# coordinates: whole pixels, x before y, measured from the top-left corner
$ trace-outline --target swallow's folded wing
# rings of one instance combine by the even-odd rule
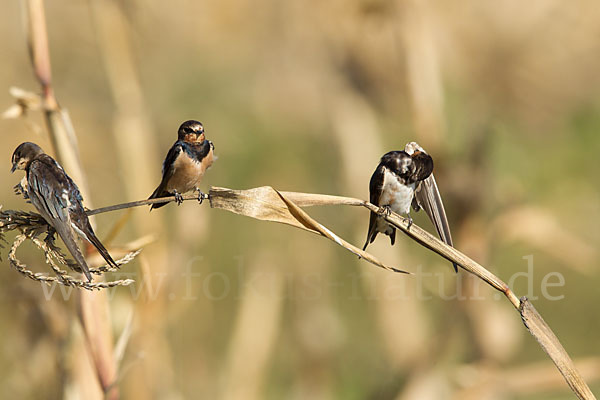
[[[174,165],[176,161],[183,149],[182,145],[178,140],[169,150],[165,159],[162,166],[162,172],[163,176],[162,179],[165,184],[172,176],[175,172]]]
[[[383,189],[385,169],[380,163],[370,179],[369,189],[370,195],[370,202],[375,205],[379,206],[380,199]],[[377,226],[377,216],[375,212],[370,212],[370,216],[368,232],[366,241],[362,249],[365,250],[369,243],[372,243],[377,235],[376,224]],[[395,239],[395,231],[391,235],[392,244],[393,246]]]
[[[53,162],[45,160],[34,160],[30,167],[28,175],[28,184],[29,188],[28,193],[32,203],[38,210],[46,220],[57,232],[89,281],[93,280],[88,267],[83,255],[76,242],[72,228],[72,221],[69,214],[70,198],[70,189],[78,190],[75,187],[71,189],[69,179],[61,168]]]
[[[423,208],[434,225],[441,240],[452,247],[453,243],[445,210],[439,190],[432,172],[426,179],[422,180],[416,189],[413,201],[413,208],[417,211],[421,208]],[[414,153],[421,152],[427,154],[423,148],[415,142],[410,142],[405,147],[405,151],[412,156]],[[453,263],[453,267],[457,273],[458,269],[457,264]]]
[[[31,164],[28,175],[29,196],[33,204],[49,223],[54,227],[59,223],[70,225],[68,210],[69,195],[66,183],[62,178],[61,174],[56,172],[63,172],[56,167],[40,160],[34,160]]]
[[[441,240],[448,245],[453,246],[453,243],[449,226],[444,206],[433,174],[432,174],[420,183],[415,192],[414,200],[418,206],[418,207],[423,208],[434,225]],[[455,271],[458,270],[457,265],[453,263]]]

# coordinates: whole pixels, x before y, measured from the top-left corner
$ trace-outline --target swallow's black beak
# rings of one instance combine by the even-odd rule
[[[14,163],[12,164],[11,173],[15,173],[14,172],[17,168],[17,163]]]

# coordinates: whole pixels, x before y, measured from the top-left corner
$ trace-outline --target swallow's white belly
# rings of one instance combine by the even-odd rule
[[[415,184],[406,185],[402,184],[394,174],[386,170],[384,173],[384,181],[382,193],[379,202],[379,206],[389,206],[391,210],[396,213],[405,215],[409,213],[412,202],[414,196]],[[377,231],[389,234],[393,231],[393,227],[388,224],[383,218],[377,218]]]
[[[415,184],[406,185],[402,184],[394,174],[386,170],[384,174],[384,183],[382,192],[379,203],[380,206],[388,205],[394,213],[403,214],[408,214],[410,210],[414,194]]]

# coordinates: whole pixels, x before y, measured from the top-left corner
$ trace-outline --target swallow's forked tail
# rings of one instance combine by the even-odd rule
[[[94,233],[90,227],[90,232],[86,232],[86,238],[97,250],[103,258],[104,258],[108,265],[114,268],[119,268],[119,266],[114,260],[107,250]]]
[[[171,196],[171,194],[163,190],[162,190],[161,186],[158,186],[148,199],[152,199]],[[168,202],[165,202],[161,203],[157,203],[151,204],[150,210],[156,209],[164,206],[168,204]]]

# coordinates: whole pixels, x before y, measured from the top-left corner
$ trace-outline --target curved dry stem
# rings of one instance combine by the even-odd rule
[[[51,267],[57,276],[53,277],[42,273],[34,273],[23,263],[16,257],[16,252],[19,247],[28,237],[24,234],[20,234],[16,238],[11,247],[8,257],[10,265],[14,267],[18,272],[30,279],[50,285],[56,283],[68,286],[77,287],[89,290],[98,290],[118,286],[126,286],[135,282],[130,279],[120,280],[105,282],[88,282],[73,278],[65,271],[60,269],[54,260],[53,250],[49,249],[45,242],[36,238],[30,238],[37,246],[45,252],[46,257],[46,261]]]
[[[504,294],[511,303],[519,312],[526,328],[532,334],[552,360],[573,392],[581,399],[595,399],[593,394],[579,373],[565,350],[549,327],[525,297],[519,299],[513,291],[501,279],[467,256],[454,248],[447,245],[413,223],[409,227],[408,220],[394,213],[384,214],[386,221],[392,224],[418,243],[450,261],[455,263]],[[244,206],[228,204],[232,201],[247,201],[247,198],[272,189],[267,187],[239,191],[223,188],[210,188],[211,207],[222,208],[230,211],[260,219],[265,219],[263,210],[254,209],[261,203],[256,201],[252,202],[253,209],[251,214],[244,213]],[[361,206],[379,214],[380,208],[368,202],[353,198],[314,194],[287,192],[276,192],[288,203],[292,202],[296,206],[333,205],[346,205]],[[277,215],[277,219],[269,220],[284,220],[290,216],[284,215]],[[302,220],[298,219],[298,225],[289,224],[303,229]],[[291,212],[291,217],[298,218],[295,214]]]
[[[574,393],[581,399],[595,399],[593,394],[575,367],[572,361],[550,328],[525,297],[519,299],[503,280],[461,252],[447,245],[414,223],[409,226],[408,220],[393,212],[381,214],[386,220],[422,246],[459,265],[465,270],[476,276],[495,289],[503,293],[514,307],[518,310],[527,329],[536,339],[557,367]],[[209,196],[211,208],[218,208],[262,220],[280,222],[326,236],[340,244],[337,236],[304,213],[299,207],[322,205],[343,205],[362,206],[373,212],[380,213],[380,208],[368,202],[354,198],[317,194],[290,192],[279,192],[269,187],[256,188],[245,190],[235,190],[224,188],[212,187]],[[88,211],[89,215],[162,202],[176,201],[174,196],[162,198],[125,203]],[[56,278],[40,277],[25,268],[15,257],[16,248],[25,240],[25,235],[19,235],[12,247],[9,256],[12,265],[20,272],[34,280],[49,281],[56,281]],[[2,224],[4,212],[0,212],[0,232],[6,230],[7,226],[22,230],[27,228],[27,223],[23,226],[11,220]],[[29,217],[33,222],[39,222],[35,214],[19,212],[11,212],[24,218],[26,223]],[[184,200],[197,200],[197,195],[184,195]],[[273,202],[274,195],[286,206]],[[61,273],[54,269],[61,279],[65,279]],[[326,230],[321,232],[317,225]],[[348,244],[349,249],[355,247]]]
[[[408,219],[392,212],[391,214],[384,214],[383,217],[388,222],[405,233],[408,236],[423,246],[442,256],[448,260],[457,264],[467,271],[473,274],[497,290],[504,294],[515,308],[519,310],[520,304],[520,300],[508,286],[508,285],[495,275],[467,256],[454,248],[444,243],[434,236],[413,223],[408,229]],[[361,205],[373,212],[379,213],[381,208],[368,202],[362,202]]]

